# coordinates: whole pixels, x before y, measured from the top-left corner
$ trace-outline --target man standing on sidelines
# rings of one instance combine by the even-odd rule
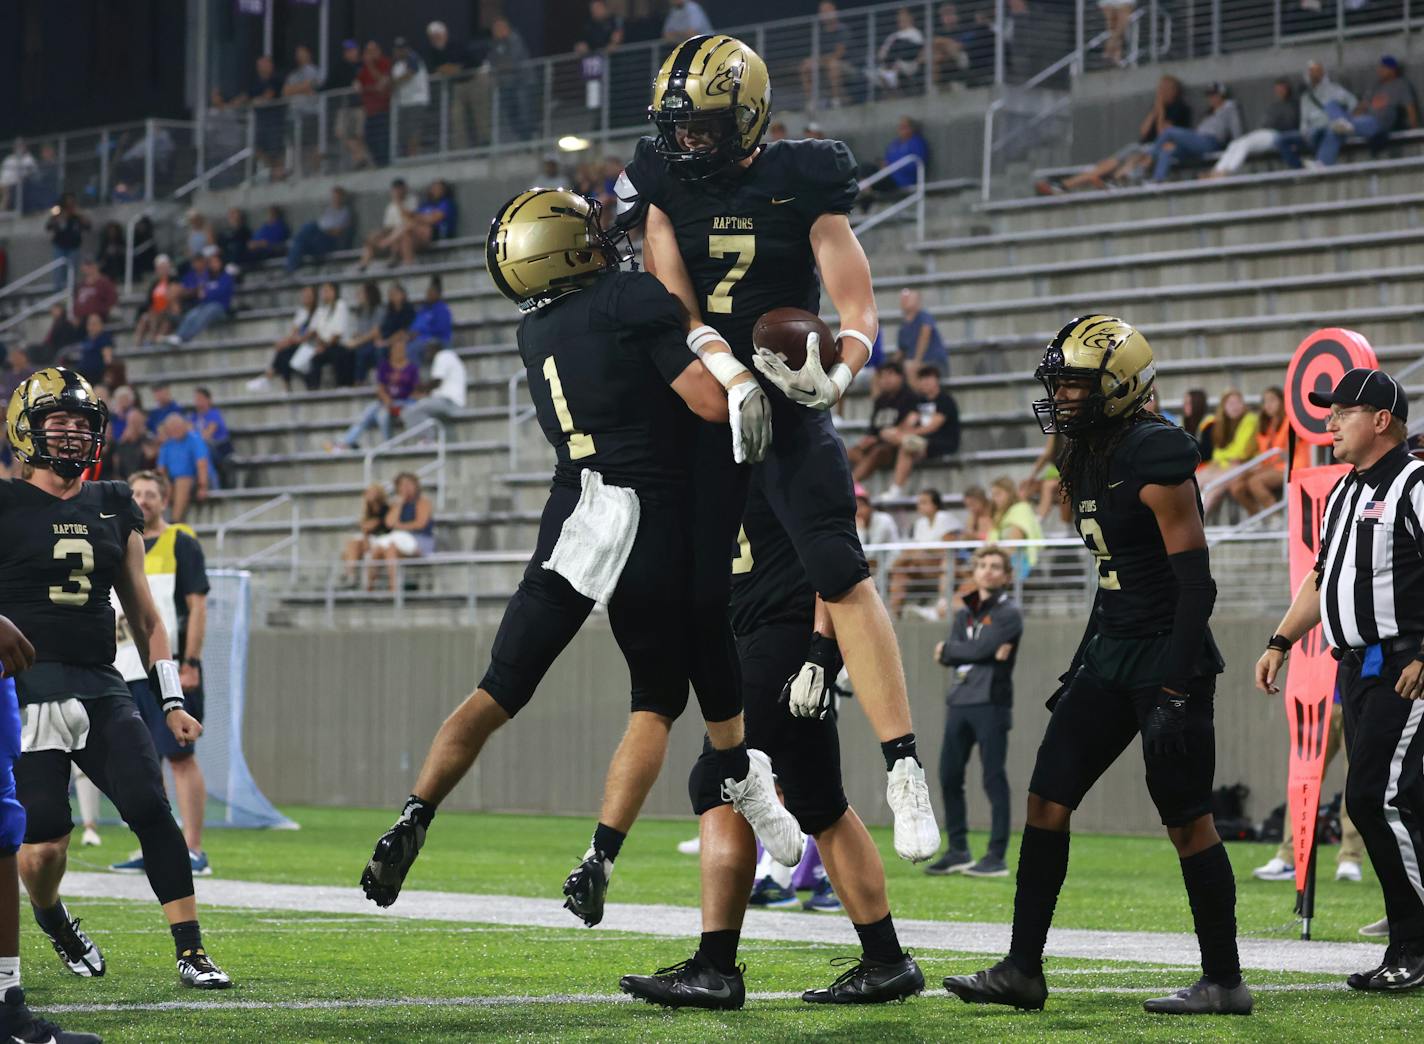
[[[1408,400],[1397,382],[1382,371],[1358,368],[1347,371],[1330,393],[1310,392],[1310,402],[1328,410],[1335,459],[1353,466],[1331,489],[1322,514],[1318,559],[1256,665],[1255,680],[1260,690],[1277,694],[1276,678],[1293,645],[1319,623],[1340,665],[1338,680],[1349,747],[1346,803],[1381,883],[1389,928],[1390,943],[1378,967],[1348,976],[1353,989],[1397,992],[1424,986],[1424,776],[1424,543],[1424,462],[1412,459],[1406,447]]]
[[[203,552],[192,530],[185,524],[170,525],[164,517],[170,487],[161,473],[143,470],[130,477],[129,483],[144,522],[145,572],[154,601],[180,659],[180,681],[189,713],[201,723],[204,713],[201,652],[206,628],[208,583]],[[118,646],[115,665],[128,685],[150,731],[159,759],[166,760],[171,768],[193,875],[210,876],[212,871],[201,845],[207,786],[195,754],[195,742],[179,743],[165,724],[119,604],[115,598]],[[141,853],[130,860],[109,867],[119,873],[144,873],[144,861]]]

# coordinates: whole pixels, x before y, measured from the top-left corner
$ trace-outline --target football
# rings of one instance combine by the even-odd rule
[[[808,333],[818,333],[820,340],[820,358],[823,369],[829,371],[840,356],[830,328],[817,315],[802,309],[783,307],[764,313],[755,324],[752,337],[754,347],[767,349],[780,357],[792,370],[799,370],[806,362],[806,340]]]

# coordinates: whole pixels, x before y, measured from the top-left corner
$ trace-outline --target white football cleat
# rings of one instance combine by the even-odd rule
[[[1362,867],[1357,861],[1343,860],[1338,863],[1335,877],[1335,881],[1343,881],[1360,882],[1362,878]]]
[[[1360,928],[1358,934],[1364,937],[1373,938],[1381,938],[1388,937],[1389,933],[1389,922],[1387,916],[1375,922]]]
[[[930,801],[929,792],[923,767],[913,758],[904,757],[896,761],[888,776],[887,787],[887,800],[894,815],[894,847],[900,858],[916,863],[929,859],[935,855],[939,847],[940,833]]]
[[[793,867],[800,862],[804,849],[805,837],[794,817],[777,798],[770,760],[763,751],[748,749],[750,769],[745,780],[724,779],[722,787],[723,796],[749,823],[767,851],[776,861]]]
[[[102,842],[100,836],[94,827],[84,827],[82,835],[82,846],[95,847],[100,846]]]
[[[1265,864],[1253,870],[1253,877],[1265,881],[1289,881],[1295,879],[1295,870],[1294,866],[1277,857],[1274,857]]]
[[[700,835],[678,843],[676,847],[678,852],[685,855],[698,855],[700,852]]]

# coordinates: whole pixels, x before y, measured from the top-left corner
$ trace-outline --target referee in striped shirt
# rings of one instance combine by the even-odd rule
[[[1424,511],[1424,462],[1411,458],[1406,447],[1408,400],[1397,382],[1379,370],[1351,369],[1329,393],[1310,392],[1311,403],[1328,409],[1335,459],[1353,466],[1330,491],[1322,518],[1318,559],[1256,666],[1256,686],[1269,694],[1279,691],[1274,682],[1292,644],[1319,623],[1339,665],[1338,681],[1350,749],[1345,800],[1381,883],[1391,940],[1379,967],[1349,976],[1348,985],[1360,990],[1401,991],[1424,986],[1424,728]]]

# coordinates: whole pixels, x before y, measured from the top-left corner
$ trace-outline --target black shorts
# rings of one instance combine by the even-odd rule
[[[160,767],[149,731],[131,695],[77,701],[88,718],[88,733],[83,747],[72,751],[53,749],[25,751],[17,761],[15,772],[17,792],[27,816],[25,843],[39,843],[67,836],[73,827],[69,802],[71,763],[79,768],[113,803],[121,817],[131,825],[141,825],[171,814]]]
[[[159,759],[180,760],[193,756],[195,743],[182,743],[177,740],[166,723],[166,718],[146,679],[128,681],[129,690],[149,730]],[[187,712],[201,723],[204,719],[204,692],[201,683],[195,691],[184,693]]]
[[[692,643],[702,638],[689,624],[691,553],[688,505],[682,497],[642,495],[639,531],[608,609],[610,625],[630,670],[632,710],[653,712],[675,719],[684,711],[688,697]],[[578,503],[580,490],[558,485],[552,489],[542,517],[537,545],[518,589],[507,608],[492,647],[490,664],[480,686],[512,717],[528,703],[548,669],[573,638],[593,608],[593,601],[576,592],[563,577],[542,567],[557,543],[563,524]],[[698,695],[706,721],[724,721],[740,712],[740,694],[724,691]]]
[[[771,624],[737,640],[744,683],[746,741],[749,748],[761,750],[770,757],[787,806],[806,833],[816,835],[838,821],[849,807],[842,785],[838,734],[834,713],[821,720],[793,717],[780,697],[786,682],[803,664],[813,625],[808,621]],[[705,738],[703,752],[690,776],[689,789],[694,812],[699,816],[724,802],[710,742]]]
[[[1037,754],[1029,788],[1032,794],[1075,810],[1090,789],[1140,732],[1141,723],[1159,689],[1155,687],[1128,689],[1112,687],[1086,668],[1080,668],[1070,687],[1056,705]],[[1187,687],[1186,754],[1155,757],[1144,752],[1147,787],[1165,827],[1183,826],[1210,812],[1215,760],[1213,709],[1215,676],[1195,678]]]

